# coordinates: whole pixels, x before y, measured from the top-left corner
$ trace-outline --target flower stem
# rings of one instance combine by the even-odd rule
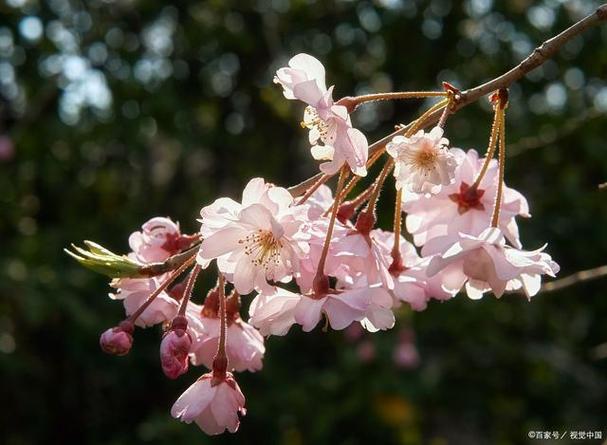
[[[494,208],[492,218],[491,226],[497,228],[499,225],[499,217],[502,200],[504,183],[505,171],[505,114],[503,108],[500,117],[500,126],[501,128],[499,134],[499,153],[498,157],[499,167],[499,173],[497,190]]]
[[[480,184],[487,171],[491,161],[494,156],[496,147],[501,124],[501,119],[500,115],[503,114],[503,110],[498,102],[495,107],[494,119],[492,125],[490,137],[485,159],[480,171],[476,179],[470,188],[476,189]]]
[[[415,99],[433,97],[445,97],[448,93],[444,91],[412,91],[410,92],[401,92],[379,93],[369,94],[351,97],[345,97],[337,101],[337,105],[344,105],[352,112],[358,105],[369,102],[389,100]]]
[[[343,189],[339,197],[340,203],[344,201],[347,196],[362,178],[361,176],[355,175],[347,184]],[[383,153],[383,150],[379,150],[374,152],[367,163],[366,167],[369,168],[378,160]],[[322,216],[328,216],[331,209],[327,209]]]
[[[219,301],[220,332],[217,352],[213,361],[212,367],[213,369],[213,382],[219,383],[225,380],[226,374],[228,367],[228,359],[226,351],[227,322],[225,288],[225,280],[220,271],[218,279]]]
[[[319,295],[317,296],[325,295],[329,289],[328,279],[324,272],[324,269],[335,222],[340,203],[341,192],[348,174],[348,170],[346,166],[343,166],[340,172],[336,189],[334,202],[332,208],[329,225],[318,264],[316,274],[313,281],[313,286],[314,294]]]
[[[416,119],[406,131],[404,134],[405,137],[409,137],[416,133],[425,123],[428,117],[429,117],[438,110],[449,105],[449,99],[443,99],[437,103],[432,106]]]
[[[373,191],[370,197],[368,202],[366,211],[369,212],[369,211],[374,212],[376,203],[379,197],[380,192],[387,177],[392,170],[394,166],[394,160],[391,158],[386,161],[386,162],[382,170],[376,180],[373,186]]]
[[[400,251],[400,238],[402,221],[402,189],[398,189],[396,194],[395,203],[393,226],[394,238],[394,242],[391,254],[393,261],[389,268],[390,273],[397,276],[404,268]]]
[[[300,205],[304,204],[315,191],[328,180],[332,176],[325,174],[323,174],[305,193],[296,204],[296,205]]]
[[[195,260],[195,255],[187,260],[181,265],[163,282],[159,286],[147,299],[137,310],[128,317],[128,321],[134,323],[139,316],[144,312],[160,293],[164,291],[175,279],[189,267],[190,267]]]
[[[198,264],[196,264],[191,271],[189,275],[180,305],[178,313],[179,316],[185,316],[188,301],[189,301],[198,275],[202,267]]]

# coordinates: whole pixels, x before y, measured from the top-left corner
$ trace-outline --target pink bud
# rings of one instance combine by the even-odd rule
[[[123,321],[116,327],[111,328],[102,333],[100,337],[100,345],[102,350],[106,353],[118,356],[124,356],[130,351],[133,341],[132,333],[134,329],[133,324],[127,321]]]
[[[183,329],[174,329],[167,333],[162,340],[160,347],[160,356],[162,368],[165,375],[171,379],[175,379],[188,371],[188,356],[192,343],[190,335]]]

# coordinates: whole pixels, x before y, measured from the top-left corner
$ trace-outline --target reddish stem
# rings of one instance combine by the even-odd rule
[[[341,169],[336,189],[334,202],[332,208],[329,225],[323,246],[323,249],[318,264],[316,274],[313,281],[313,289],[315,296],[319,297],[326,295],[329,290],[329,278],[324,274],[324,269],[335,222],[340,202],[341,193],[347,174],[347,167],[343,166]]]
[[[220,333],[217,352],[212,364],[213,374],[213,384],[215,385],[224,381],[225,380],[228,367],[228,358],[226,352],[227,320],[226,312],[225,289],[225,280],[221,272],[218,278],[219,301]]]
[[[164,291],[169,285],[195,261],[195,257],[192,257],[180,266],[163,282],[159,286],[138,309],[134,313],[129,316],[127,320],[134,323],[140,315],[144,312],[160,293]]]

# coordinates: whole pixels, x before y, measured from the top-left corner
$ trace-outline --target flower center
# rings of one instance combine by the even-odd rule
[[[481,190],[475,187],[470,187],[467,183],[463,182],[461,184],[459,193],[454,193],[449,195],[449,198],[458,205],[458,213],[463,214],[472,209],[481,210],[485,210],[484,205],[480,201],[486,190]]]
[[[249,258],[252,263],[256,266],[262,267],[267,270],[273,265],[278,265],[281,261],[281,257],[280,252],[282,247],[282,243],[274,237],[274,235],[271,231],[259,229],[258,230],[248,235],[244,238],[239,240],[239,244],[244,244],[244,249],[245,253]]]
[[[411,150],[406,152],[406,162],[417,171],[428,172],[435,169],[439,156],[439,152],[433,145],[427,146],[427,145],[418,150]]]
[[[308,106],[305,108],[303,121],[301,122],[301,126],[308,129],[317,131],[322,142],[326,144],[332,144],[334,140],[333,133],[331,124],[327,121],[323,119],[319,116],[318,111],[313,106]]]

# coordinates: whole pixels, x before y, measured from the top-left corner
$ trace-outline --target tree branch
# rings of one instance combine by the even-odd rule
[[[507,88],[534,69],[540,66],[557,53],[564,44],[581,34],[589,28],[597,25],[607,20],[607,4],[603,4],[592,13],[557,35],[545,41],[540,45],[528,56],[516,66],[498,77],[483,84],[461,92],[455,98],[451,112],[453,113],[485,96],[494,91]],[[293,196],[299,196],[321,178],[322,172],[288,189]],[[402,127],[369,146],[369,154],[381,148],[395,136],[403,133],[407,129]],[[443,110],[438,110],[429,117],[426,122],[421,124],[418,128],[422,129],[434,124],[439,121]]]
[[[564,44],[586,31],[589,28],[597,25],[607,20],[607,4],[603,4],[596,9],[595,12],[585,17],[557,35],[545,41],[540,45],[528,56],[516,66],[500,76],[481,85],[464,91],[457,97],[454,106],[454,112],[476,101],[482,97],[496,90],[508,88],[514,83],[536,68],[540,66],[555,55]],[[441,114],[437,112],[429,122],[428,125],[437,122]]]
[[[578,283],[596,279],[607,276],[607,264],[602,266],[591,269],[580,271],[560,279],[546,283],[541,287],[541,292],[550,292],[559,290]]]

